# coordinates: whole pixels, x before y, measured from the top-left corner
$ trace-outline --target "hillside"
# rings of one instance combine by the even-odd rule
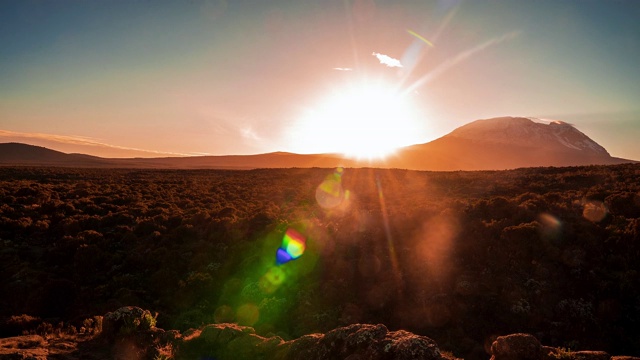
[[[499,170],[525,167],[556,166],[607,165],[634,162],[630,160],[613,157],[601,146],[571,125],[560,121],[555,121],[548,123],[540,123],[538,119],[511,117],[504,117],[475,121],[463,126],[440,138],[428,143],[409,147],[401,150],[393,161],[397,162],[394,167],[427,170]]]
[[[276,335],[261,336],[256,333],[254,328],[229,323],[209,324],[183,332],[155,327],[155,318],[150,311],[129,306],[86,320],[79,333],[73,326],[39,328],[36,334],[0,339],[0,359],[23,359],[42,360],[53,358],[61,360],[92,359],[96,360],[121,359],[155,360],[208,359],[230,360],[243,359],[290,360],[361,359],[374,360],[459,360],[451,352],[443,350],[430,338],[402,330],[392,331],[382,324],[353,324],[321,333],[308,334],[295,339],[285,340]],[[468,359],[486,358],[491,355],[494,360],[520,359],[543,360],[563,359],[568,360],[639,360],[640,358],[627,356],[614,356],[602,351],[574,351],[542,345],[533,335],[520,333],[493,337],[485,343],[485,354],[472,354]]]
[[[13,165],[50,166],[77,167],[104,167],[109,165],[109,162],[102,158],[81,154],[68,154],[42,147],[18,143],[2,143],[0,146],[0,164]]]
[[[460,170],[501,170],[527,167],[601,165],[631,163],[636,161],[613,157],[601,146],[571,125],[558,121],[545,124],[526,118],[505,117],[475,121],[463,126],[444,136],[428,143],[401,148],[394,154],[383,160],[359,160],[346,158],[338,154],[299,154],[280,152],[252,155],[207,156],[182,157],[109,159],[77,154],[66,154],[44,148],[16,143],[0,144],[0,164],[75,167],[171,169],[230,169],[339,167],[370,167],[441,171]]]
[[[424,172],[376,169],[268,169],[244,171],[218,170],[121,170],[0,167],[0,277],[6,280],[0,283],[0,337],[19,335],[23,329],[11,324],[11,317],[26,314],[56,324],[60,321],[78,326],[87,318],[133,304],[158,313],[158,326],[184,331],[211,323],[233,322],[253,327],[258,335],[276,334],[285,340],[356,323],[382,323],[392,330],[402,329],[433,338],[441,348],[467,358],[485,352],[485,342],[493,336],[522,332],[534,334],[543,344],[575,350],[603,350],[613,354],[639,355],[640,316],[637,310],[640,286],[636,263],[640,255],[640,164],[562,168],[537,168],[508,171],[462,172]],[[278,265],[275,254],[285,241],[304,242],[303,254],[297,259]]]

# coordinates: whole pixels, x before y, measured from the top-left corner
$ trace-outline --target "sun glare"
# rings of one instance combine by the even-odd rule
[[[334,92],[319,102],[317,106],[307,110],[300,120],[293,132],[294,143],[297,151],[309,153],[319,153],[323,152],[340,153],[350,157],[373,160],[384,158],[399,147],[414,144],[424,138],[424,122],[408,96],[403,96],[391,86],[377,83],[373,84],[350,85]]]

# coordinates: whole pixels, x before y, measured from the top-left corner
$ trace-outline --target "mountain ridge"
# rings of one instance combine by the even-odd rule
[[[591,151],[603,155],[610,155],[606,149],[575,128],[572,124],[557,120],[552,120],[547,124],[541,123],[539,118],[504,117],[478,120],[462,126],[444,136],[449,136],[467,138],[476,138],[481,137],[497,142],[512,143],[514,138],[523,141],[529,145],[539,145],[553,146],[561,145],[570,149]]]
[[[612,157],[607,150],[569,123],[557,120],[542,123],[540,119],[521,117],[500,117],[470,122],[433,141],[401,148],[387,158],[379,160],[361,160],[348,158],[338,154],[299,154],[281,151],[252,155],[239,155],[139,158],[105,158],[82,154],[69,154],[39,146],[17,143],[0,143],[0,165],[60,166],[65,167],[199,169],[236,169],[314,167],[372,167],[438,171],[473,170],[501,170],[528,167],[601,165],[638,162],[634,160]]]

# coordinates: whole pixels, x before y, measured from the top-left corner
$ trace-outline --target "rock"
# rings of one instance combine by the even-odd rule
[[[325,356],[343,357],[347,356],[346,353],[351,353],[355,351],[362,350],[367,347],[369,343],[375,340],[380,340],[384,338],[389,330],[382,324],[375,325],[365,324],[353,324],[348,326],[335,329],[326,333],[320,341],[320,345]]]
[[[205,326],[199,333],[195,332],[188,337],[186,336],[179,338],[174,342],[180,350],[177,359],[204,358],[215,358],[220,360],[229,359],[252,359],[258,357],[259,353],[263,358],[265,354],[270,354],[282,343],[282,339],[278,337],[269,339],[256,335],[253,328],[230,324],[213,324]]]
[[[320,350],[318,345],[320,340],[325,336],[322,334],[308,334],[310,335],[305,335],[297,339],[290,341],[291,343],[287,354],[286,355],[286,359],[291,360],[306,360],[317,359],[321,356],[325,356],[326,352]]]
[[[0,360],[47,360],[49,357],[49,352],[45,349],[39,349],[35,350],[27,349],[17,349],[12,352],[5,353],[5,352],[0,350]]]
[[[216,343],[219,335],[222,330],[222,328],[216,325],[206,325],[202,330],[199,336],[199,338],[204,340],[205,342],[210,343]]]
[[[519,333],[505,336],[498,337],[493,343],[491,347],[492,356],[490,360],[539,360],[542,356],[542,347],[538,339],[531,335]]]
[[[59,339],[53,339],[49,341],[38,335],[26,335],[22,336],[4,338],[0,339],[0,360],[8,360],[12,359],[25,360],[44,360],[52,358],[61,359],[71,358],[71,354],[77,350],[76,342]]]
[[[442,359],[442,356],[435,342],[427,337],[417,335],[404,331],[395,331],[389,332],[384,325],[355,324],[335,329],[325,335],[315,334],[290,341],[291,345],[285,359],[298,360],[309,360],[333,358],[354,359],[396,359],[401,360],[408,359]]]
[[[343,359],[354,360],[460,360],[451,354],[442,354],[437,345],[432,339],[402,330],[390,331],[382,324],[355,324],[334,329],[324,334],[310,334],[287,342],[278,336],[263,337],[256,334],[254,328],[232,324],[212,324],[196,330],[190,329],[183,334],[175,330],[165,330],[155,327],[155,319],[149,311],[134,307],[125,307],[104,316],[102,334],[96,337],[85,336],[47,339],[36,335],[0,339],[0,359],[43,359],[76,360],[84,357],[98,360],[134,358],[139,359],[154,359],[169,355],[174,359],[205,359],[228,360],[242,359],[297,360]],[[601,351],[570,351],[544,346],[531,334],[513,334],[499,337],[491,344],[492,360],[640,360],[637,356],[613,356]],[[484,348],[479,345],[477,353],[482,355]]]
[[[424,336],[419,336],[405,331],[399,330],[401,331],[391,332],[389,334],[392,341],[386,344],[383,351],[392,354],[394,359],[400,360],[421,359],[441,359],[442,356],[438,347],[434,340]]]
[[[326,334],[311,334],[286,342],[277,336],[266,338],[253,334],[253,329],[233,324],[213,324],[205,326],[200,334],[187,340],[179,339],[176,347],[180,350],[176,357],[178,359],[213,357],[219,360],[260,358],[285,360],[362,359],[388,359],[407,360],[412,359],[439,360],[443,359],[435,342],[429,338],[404,331],[390,331],[383,325],[356,324],[332,330]]]
[[[602,351],[578,351],[574,352],[571,352],[571,359],[574,360],[610,360],[611,356],[607,353]]]
[[[231,341],[237,337],[249,333],[242,330],[243,327],[233,324],[221,324],[224,325],[218,335],[216,343],[227,344]]]
[[[165,342],[174,342],[182,337],[181,333],[177,330],[167,330],[169,331],[165,331],[164,336],[162,340]]]
[[[39,335],[26,335],[24,336],[19,336],[0,339],[0,348],[15,348],[24,349],[41,347],[46,346],[47,342],[46,339]]]
[[[36,326],[43,321],[39,318],[23,314],[21,315],[17,315],[11,316],[5,319],[0,319],[0,337],[5,337],[18,336],[22,335],[25,331],[27,332],[36,328]]]
[[[133,306],[121,307],[116,311],[105,314],[102,321],[102,335],[108,339],[113,339],[118,336],[127,335],[155,328],[155,318],[149,310],[144,310],[138,307]]]
[[[262,342],[256,345],[256,353],[260,355],[264,355],[274,353],[279,346],[284,343],[283,339],[277,335],[273,337],[267,338]]]
[[[542,360],[557,360],[560,358],[561,354],[560,350],[557,348],[547,346],[543,346],[541,347],[542,355]]]
[[[258,345],[265,342],[265,338],[252,334],[246,334],[248,335],[237,337],[231,341],[227,345],[227,351],[232,354],[239,354],[243,352],[246,352],[254,357],[257,351]]]

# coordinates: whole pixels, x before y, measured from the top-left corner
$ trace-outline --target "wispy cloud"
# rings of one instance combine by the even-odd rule
[[[373,52],[372,55],[376,57],[380,62],[380,63],[385,65],[388,67],[403,67],[402,62],[401,64],[400,60],[396,59],[384,54]]]
[[[89,137],[75,136],[60,135],[39,133],[31,133],[17,132],[5,130],[0,130],[0,138],[26,138],[39,139],[77,145],[91,145],[96,146],[100,143],[95,139]]]
[[[351,68],[336,67],[334,68],[333,69],[333,70],[342,71],[353,71],[353,69]]]
[[[260,141],[262,140],[260,137],[254,130],[251,126],[245,126],[240,129],[240,131],[242,135],[245,139],[256,141]]]
[[[94,147],[106,149],[110,149],[130,151],[145,153],[152,155],[177,156],[191,156],[191,154],[158,151],[135,148],[109,144],[103,142],[99,139],[89,137],[79,136],[61,135],[41,133],[29,133],[4,130],[0,130],[0,140],[6,140],[15,141],[19,139],[30,140],[41,140],[54,142],[63,144]]]

